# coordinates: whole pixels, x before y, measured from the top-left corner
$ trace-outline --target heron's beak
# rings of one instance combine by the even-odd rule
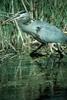
[[[14,16],[2,22],[4,23],[1,24],[4,24],[8,22],[14,21],[16,18],[15,14]]]
[[[19,13],[21,12],[17,13],[11,18],[10,17],[11,22],[13,20],[17,20],[21,18],[22,18],[22,19],[26,17],[26,18],[30,18],[30,13],[24,12],[26,13]]]

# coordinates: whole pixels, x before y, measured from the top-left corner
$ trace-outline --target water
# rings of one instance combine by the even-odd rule
[[[22,90],[22,86],[18,87],[20,86],[14,87],[15,86],[12,86],[8,87],[2,87],[2,89],[0,91],[0,100],[25,100],[23,99],[27,100],[33,100],[33,98],[31,99],[31,96],[28,92],[28,98],[26,97],[24,97]],[[34,100],[67,100],[67,89],[62,89],[59,94],[59,91],[57,95],[56,93],[52,95],[51,93],[50,95],[50,91],[48,95],[48,91],[45,95],[45,93],[43,93],[36,99]],[[27,97],[27,94],[26,95]],[[29,98],[29,96],[30,96],[30,97]]]
[[[66,97],[67,91],[67,59],[66,55],[63,59],[60,59],[56,56],[52,55],[54,56],[47,56],[36,58],[32,58],[27,54],[17,54],[19,55],[15,55],[4,57],[0,62],[1,62],[0,65],[0,100],[67,100],[67,95]]]

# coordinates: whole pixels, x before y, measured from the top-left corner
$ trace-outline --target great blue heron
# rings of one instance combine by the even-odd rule
[[[30,17],[29,13],[20,13],[16,14],[13,18],[12,16],[11,20],[15,20],[19,23],[18,24],[22,31],[23,31],[33,36],[35,39],[43,44],[48,43],[54,43],[52,44],[57,43],[57,44],[60,43],[65,43],[66,42],[67,44],[67,36],[59,29],[55,26],[46,22],[47,21],[34,20],[36,21],[28,22],[30,21]],[[34,51],[34,52],[39,49],[42,45],[41,45],[35,50]],[[53,48],[57,49],[58,51],[58,49],[53,46]],[[51,50],[52,52],[52,49]]]

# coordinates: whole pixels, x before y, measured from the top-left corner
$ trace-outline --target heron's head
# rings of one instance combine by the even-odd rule
[[[6,19],[6,23],[8,21],[13,21],[17,20],[19,22],[24,23],[22,24],[29,22],[30,20],[30,14],[27,12],[25,12],[21,11],[17,13],[13,16],[7,20]]]

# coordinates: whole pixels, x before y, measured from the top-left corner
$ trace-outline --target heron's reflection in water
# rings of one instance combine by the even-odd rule
[[[63,58],[58,57],[53,55],[50,55],[50,56],[46,58],[46,62],[45,60],[41,63],[40,61],[36,61],[36,62],[38,66],[41,70],[42,71],[46,74],[44,74],[45,79],[44,77],[45,81],[46,83],[47,81],[47,86],[46,87],[42,92],[41,87],[41,85],[39,90],[40,92],[40,94],[38,99],[35,100],[66,100],[67,99],[66,92],[67,94],[67,89],[65,89],[64,84],[64,70],[63,72],[64,67],[67,67],[63,64],[65,63]]]
[[[67,83],[66,78],[67,80],[67,71],[66,67],[67,69],[67,64],[63,62],[66,60],[67,62],[67,58],[64,57],[63,59],[58,59],[60,58],[56,56],[58,55],[51,55],[47,57],[47,55],[45,58],[45,56],[34,59],[31,59],[31,57],[27,58],[29,57],[24,55],[23,54],[22,59],[17,57],[13,59],[12,60],[12,61],[9,59],[4,60],[3,65],[2,63],[0,68],[2,68],[2,73],[0,72],[0,76],[1,74],[3,75],[2,81],[2,85],[0,89],[0,100],[36,100],[34,99],[39,100],[67,100],[67,88],[65,87],[64,86],[65,83]],[[4,72],[3,74],[4,70],[6,70],[5,74]],[[19,67],[18,65],[19,63]],[[8,81],[5,81],[6,80]]]

